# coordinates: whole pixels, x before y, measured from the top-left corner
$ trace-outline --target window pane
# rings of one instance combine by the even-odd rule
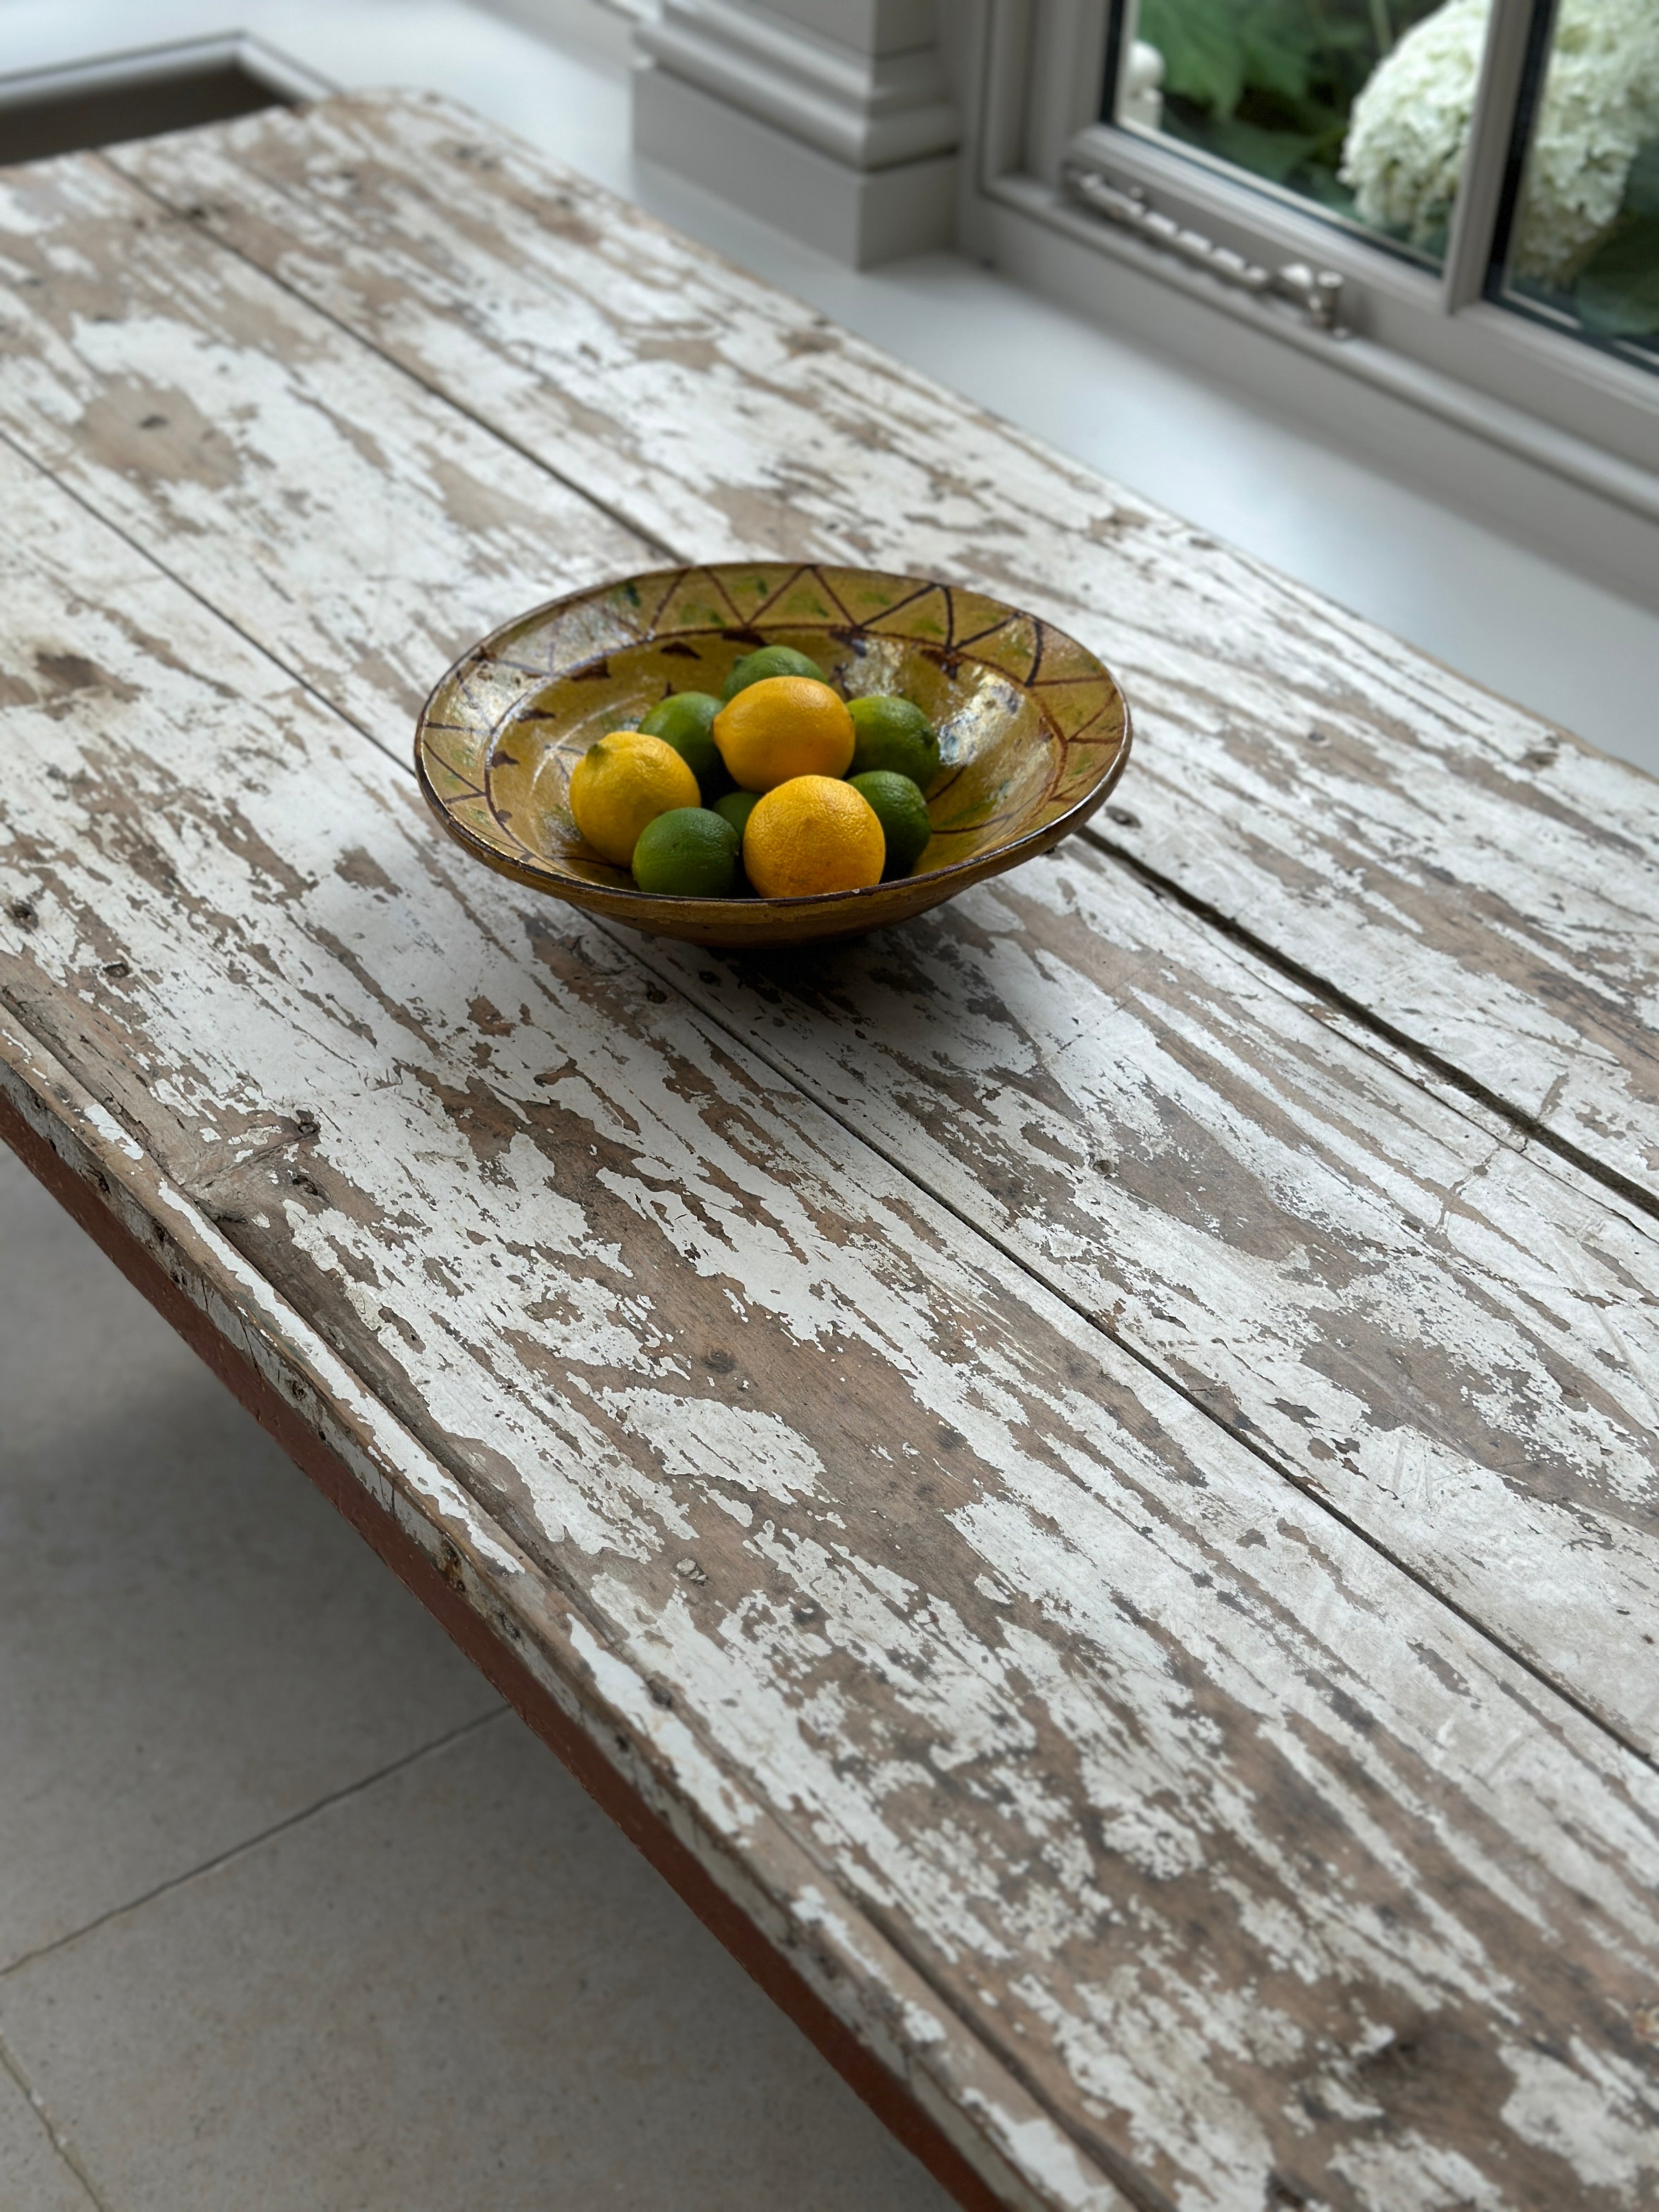
[[[1108,118],[1206,154],[1262,184],[1286,191],[1431,264],[1443,258],[1474,100],[1490,0],[1119,0],[1116,18],[1117,86]],[[1589,6],[1619,5],[1621,0],[1588,0]]]
[[[1527,131],[1521,187],[1498,290],[1509,304],[1529,307],[1587,338],[1659,366],[1659,0],[1559,0]]]

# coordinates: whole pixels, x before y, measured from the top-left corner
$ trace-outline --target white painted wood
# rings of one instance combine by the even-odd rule
[[[842,259],[860,266],[948,243],[952,226],[958,122],[933,37],[931,8],[905,0],[796,0],[784,9],[754,0],[665,0],[659,19],[641,25],[636,42],[649,64],[635,76],[635,141],[636,150]]]
[[[1562,1163],[1528,1156],[1512,1127],[1347,1036],[1326,1001],[1289,983],[1085,845],[908,932],[762,981],[706,955],[639,943],[639,957],[1244,1438],[1644,1750],[1659,1731],[1650,1375],[1659,1372],[1659,1252],[1644,1218],[1629,1218]],[[12,218],[9,252],[35,275],[3,327],[15,373],[0,379],[0,421],[77,493],[400,759],[427,676],[475,635],[490,605],[519,605],[652,554],[537,471],[240,261],[88,160],[40,173]],[[81,271],[106,270],[91,320]],[[191,453],[218,456],[207,500]]]
[[[181,226],[90,155],[42,166],[0,194],[0,343],[9,358],[0,382],[0,425],[35,458],[69,476],[109,516],[208,597],[235,574],[234,618],[313,681],[321,677],[336,704],[401,759],[408,757],[414,717],[436,675],[476,637],[525,606],[592,575],[651,565],[656,548],[298,304],[256,271],[219,252],[179,252]]]
[[[537,1626],[550,1674],[585,1714],[622,1717],[618,1757],[744,1885],[744,1905],[781,1941],[810,1928],[833,2002],[966,2130],[1011,2202],[1108,2209],[1118,2175],[1139,2202],[1430,2203],[1449,2172],[1492,2203],[1641,2201],[1659,2160],[1642,2052],[1658,1944],[1659,1789],[1651,1772],[1432,1599],[617,947],[473,869],[437,840],[403,772],[64,492],[1,455],[0,669],[5,680],[0,987],[15,1024],[7,1084],[87,1168],[108,1161],[135,1221],[183,1195],[178,1265],[284,1373],[322,1361],[319,1418],[369,1427],[424,1501],[405,1429],[483,1517],[459,1528],[483,1590]]]
[[[888,2067],[1007,2203],[1022,2211],[1045,2203],[999,2153],[999,2134],[1018,2140],[1027,2157],[1064,2170],[1074,2154],[1051,2119],[938,2004],[923,1978],[869,1924],[853,1925],[827,1910],[818,1862],[730,1777],[685,1756],[684,1729],[616,1649],[600,1649],[563,1595],[478,1506],[461,1481],[403,1428],[325,1340],[150,1158],[122,1125],[15,1019],[0,1013],[0,1096],[50,1147],[211,1322],[230,1352],[290,1402],[360,1484],[518,1661],[817,1994]],[[1082,2193],[1091,2212],[1126,2212],[1125,2201],[1098,2181]]]
[[[260,118],[171,148],[123,150],[119,165],[439,389],[659,541],[695,557],[767,551],[896,562],[963,579],[1053,617],[1110,662],[1134,698],[1140,735],[1132,780],[1107,834],[1121,850],[1475,1085],[1566,1151],[1659,1204],[1659,785],[1427,663],[1386,636],[1066,461],[574,178],[562,178],[439,104],[333,102],[306,121]]]

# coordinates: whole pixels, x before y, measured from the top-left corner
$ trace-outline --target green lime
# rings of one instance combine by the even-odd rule
[[[712,724],[722,703],[710,695],[691,691],[669,695],[651,709],[638,726],[642,733],[660,738],[681,755],[696,779],[704,802],[730,787],[730,779],[712,735]]]
[[[933,829],[921,787],[911,777],[886,769],[856,775],[848,779],[878,817],[885,840],[886,854],[884,874],[890,877],[908,874],[933,837]]]
[[[856,776],[870,771],[890,770],[911,780],[925,793],[939,772],[939,739],[921,710],[908,699],[886,695],[854,698],[848,702],[854,723],[855,749],[849,775]]]
[[[732,791],[716,801],[714,811],[732,825],[739,838],[739,860],[736,889],[738,896],[750,895],[752,889],[741,863],[741,842],[749,818],[763,794],[739,789]]]
[[[648,893],[716,897],[736,896],[738,890],[739,835],[728,820],[711,809],[677,808],[655,817],[641,832],[632,854],[632,869],[639,889]]]
[[[784,645],[759,647],[738,661],[727,678],[722,692],[722,700],[727,702],[750,685],[764,679],[779,677],[805,677],[821,682],[824,680],[822,668],[808,656]]]
[[[733,826],[740,839],[747,826],[748,819],[763,794],[742,790],[732,790],[716,801],[713,810]]]

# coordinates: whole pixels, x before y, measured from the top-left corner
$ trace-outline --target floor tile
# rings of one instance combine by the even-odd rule
[[[67,1934],[495,1707],[495,1696],[399,1584],[78,1229],[0,1147],[0,1965]]]
[[[0,2065],[0,2205],[7,2212],[95,2212],[94,2202],[53,2146],[45,2125],[11,2075]]]
[[[108,2212],[540,2212],[600,2204],[657,2212],[946,2212],[945,2195],[886,2134],[514,1717],[506,1716],[0,1981],[0,2027],[70,2136]]]

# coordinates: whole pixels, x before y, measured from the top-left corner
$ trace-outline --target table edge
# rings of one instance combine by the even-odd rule
[[[509,1556],[517,1550],[467,1497],[465,1525],[423,1506],[370,1441],[350,1429],[306,1369],[343,1364],[267,1284],[264,1303],[282,1314],[280,1335],[234,1296],[234,1274],[256,1273],[169,1182],[158,1166],[0,1000],[0,1138],[419,1600],[471,1661],[764,1992],[965,2212],[1037,2212],[1086,2203],[1089,2212],[1130,2212],[1130,2200],[1072,2142],[1061,2123],[1012,2078],[837,1887],[841,1926],[800,1927],[685,1808],[676,1823],[667,1778],[646,1772],[654,1763],[553,1620],[513,1609],[489,1582],[483,1547]],[[963,2094],[905,2061],[907,1998],[957,2031],[945,2037]],[[1077,2162],[1072,2187],[1045,2188],[994,2140],[993,2131],[1031,2145],[1032,2127],[1050,2139],[1042,2166]],[[460,1486],[378,1406],[410,1459],[427,1463],[439,1492]],[[760,1806],[767,1844],[784,1860],[800,1856]],[[831,2003],[823,1984],[860,1996],[855,2023]]]

